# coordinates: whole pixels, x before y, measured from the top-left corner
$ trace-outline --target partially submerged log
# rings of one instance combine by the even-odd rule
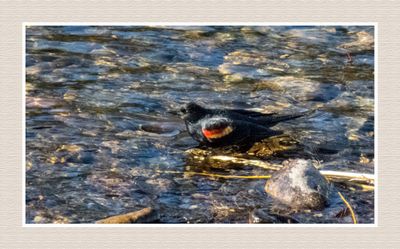
[[[152,208],[148,207],[137,211],[119,215],[113,216],[103,219],[97,221],[96,224],[124,224],[135,223],[138,219],[148,215],[152,212]]]

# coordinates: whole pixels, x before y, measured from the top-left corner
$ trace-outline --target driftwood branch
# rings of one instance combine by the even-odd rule
[[[320,173],[331,180],[338,180],[355,181],[361,183],[370,184],[374,184],[375,175],[371,174],[364,173],[348,172],[338,171],[324,170],[320,170]],[[259,160],[241,158],[229,156],[210,156],[209,159],[217,161],[230,162],[237,164],[249,165],[259,167],[266,169],[275,170],[279,170],[283,166],[278,164],[273,164]]]
[[[96,224],[121,224],[132,223],[136,222],[139,218],[143,217],[151,213],[152,212],[152,208],[148,207],[148,208],[141,209],[141,210],[124,214],[113,216],[103,219],[97,221]]]
[[[341,178],[346,178],[350,181],[355,180],[363,182],[374,183],[375,176],[372,174],[364,173],[348,172],[338,171],[324,170],[320,170],[320,173],[325,176],[329,178],[336,178],[334,177]]]

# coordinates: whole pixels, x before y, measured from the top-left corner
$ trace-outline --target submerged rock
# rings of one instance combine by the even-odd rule
[[[273,59],[271,54],[266,52],[258,51],[253,51],[251,52],[243,50],[238,50],[225,55],[223,64],[220,64],[218,68],[219,73],[223,76],[224,82],[228,83],[251,82],[255,80],[259,80],[268,77],[277,73],[279,74],[286,73],[290,68],[288,64],[283,62],[279,61]]]
[[[255,84],[254,91],[270,90],[274,92],[281,92],[292,97],[297,100],[302,101],[321,101],[325,102],[334,98],[340,93],[340,86],[332,84],[325,83],[321,83],[316,81],[305,78],[289,76],[280,76],[260,81]]]
[[[280,223],[284,222],[285,223],[289,223],[289,221],[287,219],[283,221],[279,218],[282,218],[272,214],[268,208],[259,208],[261,209],[256,209],[250,212],[249,214],[249,218],[248,220],[250,224],[265,223]],[[293,222],[296,223],[298,222]]]
[[[141,130],[149,133],[169,135],[174,135],[179,134],[180,130],[184,130],[184,126],[178,123],[166,123],[152,122],[148,122],[150,123],[146,123],[139,126]]]
[[[276,172],[267,182],[265,189],[268,194],[282,203],[294,209],[307,209],[322,210],[329,202],[329,198],[332,187],[313,165],[311,161],[302,159],[286,160],[284,168]]]
[[[360,31],[355,34],[356,36],[355,40],[347,43],[345,43],[339,46],[339,48],[343,48],[348,50],[346,51],[354,52],[352,53],[363,51],[373,51],[374,49],[374,34],[366,31]]]
[[[27,98],[26,96],[26,107],[29,108],[49,108],[53,107],[57,105],[57,103],[55,100],[47,98],[37,97],[32,97],[28,96]]]

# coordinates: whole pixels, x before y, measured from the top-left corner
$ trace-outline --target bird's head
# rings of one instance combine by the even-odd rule
[[[233,130],[232,122],[228,119],[224,117],[220,117],[216,116],[218,117],[207,118],[201,121],[202,134],[210,141],[224,137],[230,134]]]
[[[197,104],[193,102],[189,102],[181,107],[179,111],[180,113],[181,118],[185,120],[185,121],[192,122],[190,123],[196,122],[204,117],[207,113],[206,109]]]

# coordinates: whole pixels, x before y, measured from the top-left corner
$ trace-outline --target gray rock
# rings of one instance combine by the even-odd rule
[[[284,167],[273,175],[266,183],[265,190],[270,196],[284,204],[294,209],[304,209],[323,210],[329,203],[329,197],[332,190],[332,186],[327,181],[312,164],[311,160],[297,159],[284,161]]]

